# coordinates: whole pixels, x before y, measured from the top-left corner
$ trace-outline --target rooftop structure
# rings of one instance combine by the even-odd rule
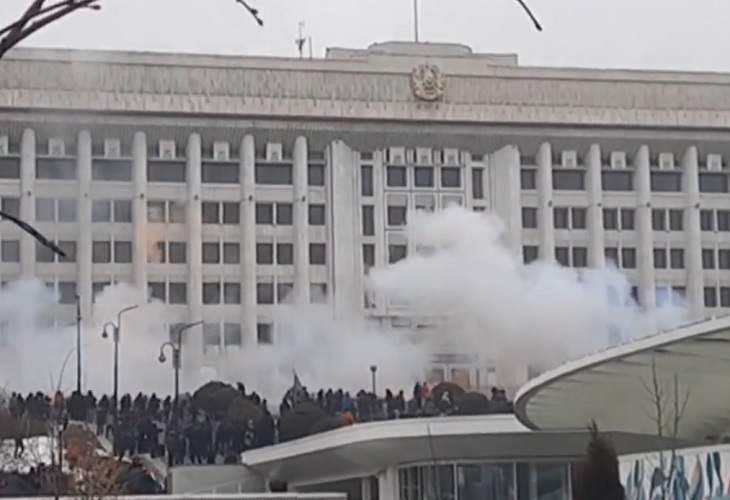
[[[566,364],[533,379],[520,389],[515,402],[515,411],[519,420],[531,429],[540,430],[574,429],[583,427],[592,420],[603,430],[670,436],[698,445],[717,441],[728,431],[730,404],[724,385],[730,370],[730,315],[720,318],[699,322],[671,331],[607,350]]]

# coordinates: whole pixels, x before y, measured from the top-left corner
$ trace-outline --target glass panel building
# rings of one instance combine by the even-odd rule
[[[506,463],[460,463],[413,466],[399,469],[399,500],[562,500],[571,498],[571,464],[567,462]]]

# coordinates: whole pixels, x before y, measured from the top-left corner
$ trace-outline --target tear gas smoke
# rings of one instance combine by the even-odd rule
[[[352,390],[370,387],[370,365],[377,365],[378,388],[409,389],[415,380],[424,378],[434,352],[463,352],[509,364],[532,364],[544,369],[607,345],[609,332],[618,332],[626,340],[678,325],[683,319],[685,310],[670,303],[644,314],[630,298],[630,283],[614,268],[578,271],[543,262],[525,266],[501,241],[502,225],[498,218],[452,206],[435,214],[417,213],[412,216],[406,232],[417,253],[391,266],[371,271],[367,283],[372,292],[398,302],[407,302],[417,316],[446,319],[430,333],[377,326],[358,316],[335,321],[330,304],[280,305],[275,312],[279,330],[275,344],[223,350],[213,364],[183,370],[182,390],[191,390],[211,379],[240,382],[276,401],[290,385],[294,369],[309,388],[336,387]],[[157,361],[161,343],[169,339],[167,324],[180,322],[166,305],[155,301],[141,304],[143,295],[130,284],[112,284],[95,298],[93,325],[83,332],[84,388],[103,394],[111,392],[113,343],[100,337],[104,322],[115,321],[117,312],[128,305],[142,306],[123,315],[120,348],[120,392],[172,392],[172,367]],[[0,385],[9,390],[51,390],[58,386],[69,391],[75,387],[75,328],[44,328],[44,321],[56,298],[40,281],[25,281],[10,284],[0,291]],[[187,331],[186,350],[197,349],[203,344],[201,327]]]
[[[450,318],[447,333],[450,343],[465,347],[484,356],[531,365],[544,369],[607,346],[610,333],[619,334],[623,340],[633,339],[676,326],[686,318],[686,310],[674,299],[644,313],[630,296],[631,286],[625,277],[612,266],[600,270],[588,269],[577,270],[542,262],[526,265],[502,243],[503,224],[496,216],[452,206],[436,213],[418,212],[412,216],[407,228],[408,240],[422,252],[385,269],[375,270],[370,275],[371,287],[426,314]]]

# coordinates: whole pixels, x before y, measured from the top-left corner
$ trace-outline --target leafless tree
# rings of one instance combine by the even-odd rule
[[[83,9],[94,10],[101,10],[102,0],[31,0],[30,4],[20,18],[0,29],[0,59],[11,49],[38,31],[60,19],[72,13]],[[262,27],[263,22],[257,9],[251,6],[247,0],[233,0],[238,4],[242,6],[254,19]]]
[[[646,411],[647,416],[653,421],[657,437],[669,439],[671,445],[669,451],[661,451],[658,455],[658,467],[662,475],[659,490],[652,498],[663,500],[669,499],[669,487],[675,471],[677,452],[677,447],[681,424],[690,396],[689,387],[681,392],[679,376],[675,373],[668,377],[662,376],[657,367],[656,360],[652,357],[650,379],[641,381],[649,399],[650,404]]]

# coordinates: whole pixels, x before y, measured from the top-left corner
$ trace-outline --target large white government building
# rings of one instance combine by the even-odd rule
[[[55,320],[64,324],[73,320],[75,295],[80,295],[82,311],[91,311],[94,293],[113,281],[129,281],[169,304],[185,319],[206,321],[200,349],[209,353],[277,342],[276,307],[286,296],[301,301],[329,301],[339,316],[362,312],[399,327],[417,327],[422,320],[383,297],[365,295],[364,278],[369,268],[397,261],[413,251],[402,233],[409,212],[457,203],[481,211],[496,211],[507,221],[507,242],[528,261],[541,257],[575,267],[600,267],[610,258],[627,274],[643,307],[653,307],[668,289],[684,294],[693,316],[702,317],[730,307],[730,207],[728,203],[730,146],[730,75],[717,74],[522,67],[512,55],[476,54],[462,45],[387,43],[360,50],[330,49],[324,59],[304,59],[26,49],[14,51],[3,60],[0,75],[0,201],[2,209],[34,223],[68,252],[70,259],[60,261],[10,224],[1,226],[0,273],[3,282],[36,275],[57,287],[61,300]],[[463,385],[486,385],[493,368],[478,369],[459,353],[446,353],[435,368],[434,378],[458,378]]]

